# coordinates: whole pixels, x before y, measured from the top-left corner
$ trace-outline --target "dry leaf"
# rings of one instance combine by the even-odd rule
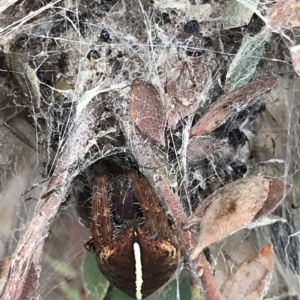
[[[272,272],[274,268],[274,257],[271,244],[267,244],[257,252],[251,257],[242,263],[238,268],[225,282],[221,288],[221,293],[223,297],[227,300],[257,300],[262,299],[263,296],[268,289],[271,278]]]
[[[287,220],[281,217],[275,215],[269,214],[270,215],[265,215],[261,217],[257,220],[255,220],[248,224],[245,228],[246,228],[249,230],[256,228],[270,225],[275,223],[278,222],[286,223],[287,221]]]
[[[2,3],[0,3],[0,12],[2,12],[11,5],[12,5],[16,2],[18,1],[16,0],[5,0],[7,1],[2,1]]]
[[[300,77],[300,45],[296,45],[296,46],[290,48],[290,52],[294,69],[295,69],[295,71]]]
[[[258,212],[252,221],[256,221],[257,220],[261,217],[270,213],[278,206],[281,201],[285,196],[291,190],[291,186],[287,184],[285,184],[282,180],[275,178],[271,179],[270,178],[270,183],[268,196],[266,200],[263,205],[262,209]]]
[[[132,86],[130,101],[130,111],[131,119],[134,123],[146,136],[150,138],[156,142],[160,145],[164,146],[165,142],[164,133],[166,121],[162,102],[159,93],[151,83],[147,82],[136,81]]]
[[[200,231],[198,237],[198,244],[193,251],[191,257],[192,260],[196,259],[201,251],[206,247],[212,244],[222,240],[237,231],[243,228],[249,223],[251,222],[257,213],[263,206],[264,201],[268,198],[270,183],[268,179],[260,176],[250,176],[252,177],[243,178],[229,184],[222,188],[221,188],[205,199],[196,210],[193,216],[189,218],[187,226],[192,226],[200,222]]]
[[[261,96],[275,84],[277,79],[274,77],[270,77],[261,80],[252,82],[228,93],[220,98],[213,104],[209,110],[191,130],[191,136],[198,135],[204,135],[210,132],[218,127],[222,124],[235,112],[244,110],[249,107],[253,105]]]
[[[293,0],[281,0],[274,4],[270,9],[267,17],[269,21],[271,27],[275,30],[277,30],[281,28],[289,29],[300,26],[300,3],[298,3]]]
[[[191,138],[187,147],[187,156],[190,160],[195,161],[200,161],[204,159],[210,154],[221,147],[221,146],[225,144],[223,140],[218,140],[210,136],[195,136]]]
[[[193,58],[184,62],[179,62],[178,66],[168,72],[171,75],[167,78],[166,89],[168,94],[171,98],[175,108],[171,110],[168,114],[168,124],[171,128],[175,127],[179,120],[190,114],[195,112],[199,104],[199,95],[207,90],[211,77],[211,72],[208,66],[202,62],[200,58]]]
[[[221,21],[223,30],[224,29],[229,29],[238,27],[243,26],[248,24],[250,20],[253,15],[253,9],[251,9],[241,1],[226,1],[224,6],[222,10],[222,14]],[[255,7],[257,6],[257,0],[250,0],[252,1],[247,2],[251,4]]]
[[[245,34],[242,40],[241,45],[235,56],[231,62],[228,70],[226,76],[226,80],[224,88],[226,92],[232,91],[249,83],[251,79],[255,73],[257,69],[258,64],[264,56],[265,48],[265,44],[269,41],[272,34],[267,26],[264,26],[260,32],[254,35]]]

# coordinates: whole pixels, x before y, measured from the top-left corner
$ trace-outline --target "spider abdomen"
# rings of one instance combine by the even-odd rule
[[[156,240],[148,237],[146,231],[139,227],[130,227],[113,245],[107,246],[100,251],[96,253],[99,269],[108,280],[114,285],[130,296],[137,299],[143,299],[154,292],[171,278],[177,267],[179,259],[179,253],[176,248],[171,242],[162,240]]]
[[[148,180],[135,172],[127,171],[122,176],[104,173],[97,178],[93,191],[91,232],[93,238],[85,244],[86,249],[95,253],[100,271],[115,286],[132,297],[140,300],[153,293],[168,281],[174,273],[178,265],[181,253],[174,237],[173,227],[166,216]]]

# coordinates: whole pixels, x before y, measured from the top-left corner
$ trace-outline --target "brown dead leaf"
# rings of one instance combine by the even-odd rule
[[[191,259],[195,260],[204,248],[212,244],[222,240],[237,231],[243,228],[249,223],[251,222],[257,213],[263,206],[264,201],[268,198],[270,184],[269,180],[261,176],[252,176],[240,179],[221,188],[205,199],[196,210],[192,217],[188,218],[187,227],[196,225],[200,223],[200,229],[198,237],[198,244],[192,252]]]
[[[261,299],[268,288],[274,266],[274,257],[271,244],[268,244],[263,247],[251,257],[242,263],[238,268],[225,282],[222,286],[220,291],[223,297],[227,300],[241,300],[239,299],[248,300],[257,300]]]
[[[156,142],[160,145],[165,146],[164,130],[165,130],[166,119],[162,102],[159,93],[156,89],[151,83],[147,82],[135,81],[132,86],[130,101],[130,111],[131,119],[134,123],[146,136],[150,138]]]
[[[210,136],[195,136],[191,138],[187,147],[187,156],[190,160],[195,161],[200,161],[204,159],[210,154],[221,147],[224,143],[225,142],[216,139]]]
[[[296,73],[300,76],[300,45],[296,45],[296,46],[290,48],[290,52],[294,69]]]
[[[174,106],[175,106],[168,114],[168,124],[171,128],[175,127],[179,120],[183,118],[189,114],[194,113],[197,108],[199,104],[199,96],[203,91],[204,93],[209,85],[211,77],[211,72],[208,66],[202,62],[200,58],[193,58],[183,62],[179,62],[177,66],[169,72],[168,71],[169,77],[167,78],[166,89],[168,94],[171,98]]]
[[[253,105],[259,98],[263,94],[271,88],[275,84],[277,79],[274,77],[271,77],[256,81],[255,81],[243,86],[228,93],[220,98],[213,104],[209,110],[198,122],[191,130],[190,134],[191,136],[198,135],[203,135],[207,134],[218,127],[226,121],[234,112],[244,110],[249,107]]]
[[[285,196],[291,190],[291,186],[287,184],[285,184],[282,180],[275,178],[269,180],[270,184],[268,196],[266,200],[263,205],[262,209],[258,212],[252,221],[256,221],[257,220],[263,216],[268,214],[272,212],[279,204],[281,201]]]
[[[293,0],[280,0],[271,7],[270,9],[267,17],[269,21],[271,27],[275,30],[277,30],[281,28],[289,29],[300,26],[300,4],[296,2]]]

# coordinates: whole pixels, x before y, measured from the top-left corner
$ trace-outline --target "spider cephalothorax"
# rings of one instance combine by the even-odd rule
[[[99,268],[105,277],[114,285],[129,295],[137,299],[141,299],[151,294],[169,280],[176,269],[180,258],[180,252],[174,236],[173,230],[148,180],[132,171],[127,171],[123,175],[104,173],[98,177],[93,189],[92,212],[91,230],[93,238],[85,244],[86,249],[96,254]]]

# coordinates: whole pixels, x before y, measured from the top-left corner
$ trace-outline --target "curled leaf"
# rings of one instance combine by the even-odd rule
[[[245,227],[250,230],[256,228],[270,225],[275,223],[278,222],[286,223],[287,221],[287,220],[281,217],[275,215],[269,214],[270,215],[265,215],[261,217],[257,220],[254,220]]]
[[[263,216],[266,215],[270,213],[278,206],[281,201],[285,196],[291,190],[291,186],[286,184],[281,180],[277,178],[272,178],[274,179],[270,179],[270,183],[268,196],[261,209],[256,215],[252,221],[256,221],[257,220]]]
[[[257,300],[261,299],[267,290],[269,286],[270,281],[273,269],[274,269],[274,257],[271,244],[268,244],[263,247],[251,257],[242,263],[237,269],[225,282],[222,286],[220,291],[225,300],[238,300],[242,299],[247,300]]]
[[[191,130],[190,134],[191,136],[198,135],[204,135],[210,132],[215,129],[221,125],[230,117],[235,113],[233,112],[244,110],[249,107],[253,105],[259,98],[263,94],[273,86],[276,82],[276,77],[270,77],[257,81],[255,81],[236,89],[228,93],[220,98],[213,104],[209,110],[198,122]]]
[[[264,201],[267,199],[269,191],[269,180],[260,176],[250,176],[252,177],[243,178],[233,182],[221,188],[205,199],[196,210],[193,216],[189,218],[188,225],[194,226],[196,224],[200,224],[200,228],[198,238],[198,244],[193,251],[191,257],[193,260],[197,258],[199,254],[205,247],[222,240],[237,231],[243,228],[249,223],[250,223],[257,213],[263,206]]]
[[[146,136],[150,138],[156,142],[160,145],[164,146],[165,144],[164,133],[166,121],[162,102],[159,93],[156,89],[151,83],[147,82],[136,81],[132,86],[130,101],[130,113],[131,119],[134,123]]]
[[[211,77],[211,72],[208,66],[199,58],[193,58],[184,62],[180,62],[167,74],[169,74],[166,85],[166,91],[171,98],[172,102],[175,107],[168,113],[168,124],[171,128],[175,127],[178,121],[191,113],[194,113],[199,104],[200,94],[205,92],[208,88]]]

